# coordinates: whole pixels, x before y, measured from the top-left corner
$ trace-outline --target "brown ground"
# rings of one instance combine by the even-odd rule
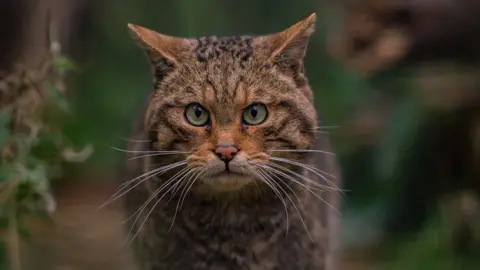
[[[110,270],[133,270],[132,257],[127,247],[121,247],[125,238],[122,223],[123,217],[119,203],[114,204],[97,211],[97,208],[105,202],[107,198],[113,194],[115,189],[113,185],[105,187],[94,185],[69,183],[57,191],[57,210],[53,215],[53,224],[36,221],[29,223],[33,235],[32,239],[25,244],[21,259],[24,264],[23,269],[30,270]]]

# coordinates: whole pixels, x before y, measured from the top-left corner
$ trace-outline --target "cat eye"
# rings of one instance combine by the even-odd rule
[[[184,115],[185,115],[185,118],[191,125],[196,126],[202,126],[206,125],[209,121],[210,117],[209,118],[209,113],[204,107],[197,103],[194,103],[187,105]]]
[[[254,103],[247,107],[244,111],[242,117],[243,122],[248,125],[258,125],[264,122],[268,116],[268,112],[266,106],[262,104],[256,103]]]

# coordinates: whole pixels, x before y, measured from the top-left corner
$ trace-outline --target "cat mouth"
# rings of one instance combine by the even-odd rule
[[[217,191],[224,192],[239,190],[242,187],[250,183],[255,180],[251,176],[245,173],[224,170],[211,175],[206,181],[212,189]]]

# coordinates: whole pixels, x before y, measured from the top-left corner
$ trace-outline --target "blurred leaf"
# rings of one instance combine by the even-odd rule
[[[17,156],[17,160],[21,160],[25,159],[28,155],[30,151],[31,147],[31,142],[36,138],[31,138],[28,134],[22,133],[17,133],[10,137],[11,144],[15,147]]]
[[[0,150],[3,146],[3,145],[8,137],[9,137],[9,133],[8,124],[10,120],[10,114],[9,114],[6,112],[1,112],[0,115]]]
[[[55,200],[51,194],[47,192],[45,192],[42,194],[43,202],[44,200],[44,205],[43,209],[45,209],[47,213],[52,213],[57,209],[57,205]]]
[[[67,161],[72,162],[82,162],[86,160],[93,152],[93,146],[88,144],[85,148],[80,151],[76,151],[70,148],[65,149],[62,153],[63,158]]]
[[[55,67],[61,70],[70,71],[76,69],[76,65],[69,59],[65,57],[61,57],[55,57],[54,59],[54,63]]]
[[[2,162],[1,164],[0,162],[0,184],[4,182],[8,182],[9,181],[13,178],[14,174],[11,164],[6,162]]]
[[[70,106],[65,98],[51,82],[47,82],[44,86],[45,92],[48,98],[52,101],[54,105],[64,112],[70,112]]]
[[[42,159],[46,159],[53,158],[57,156],[62,147],[62,139],[59,135],[54,133],[40,132],[37,136],[34,147],[33,146],[32,153],[37,157]]]

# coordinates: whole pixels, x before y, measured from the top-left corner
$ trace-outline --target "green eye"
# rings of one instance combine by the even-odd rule
[[[185,113],[184,112],[186,120],[192,125],[195,126],[202,126],[206,125],[209,121],[209,112],[203,107],[199,104],[197,103],[193,103],[186,106]]]
[[[247,107],[244,111],[242,116],[243,120],[244,123],[248,125],[258,125],[264,122],[268,116],[268,112],[266,106],[262,104],[256,103],[254,103]]]

